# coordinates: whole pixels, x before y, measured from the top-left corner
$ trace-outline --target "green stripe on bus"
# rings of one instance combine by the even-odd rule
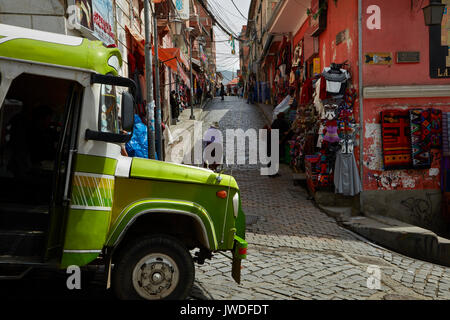
[[[92,173],[99,174],[110,175],[114,175],[116,167],[117,161],[118,160],[110,158],[104,157],[79,154],[77,155],[75,171],[80,172]]]

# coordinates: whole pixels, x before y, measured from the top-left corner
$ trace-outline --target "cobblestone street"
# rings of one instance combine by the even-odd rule
[[[243,261],[242,280],[240,285],[236,284],[231,277],[231,265],[226,257],[216,254],[212,260],[196,268],[196,279],[191,299],[379,299],[393,300],[400,299],[450,299],[450,268],[440,266],[406,257],[375,245],[339,226],[336,221],[317,208],[312,200],[308,200],[308,194],[305,188],[293,184],[290,167],[280,166],[281,177],[271,178],[260,175],[259,167],[252,165],[228,167],[227,174],[231,171],[240,186],[243,206],[248,220],[246,238],[249,244],[248,259]],[[262,128],[266,122],[259,108],[235,97],[225,97],[225,101],[216,98],[208,106],[203,113],[204,127],[215,121],[219,121],[220,129],[237,129]],[[375,288],[371,285],[378,274],[372,272],[378,268],[381,276],[381,287]]]

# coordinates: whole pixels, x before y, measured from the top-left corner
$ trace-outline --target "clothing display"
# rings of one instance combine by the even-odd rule
[[[300,88],[297,115],[292,127],[294,134],[289,143],[291,150],[291,166],[298,170],[305,170],[309,191],[314,192],[319,189],[325,189],[334,188],[335,192],[347,195],[355,195],[361,192],[361,185],[357,166],[353,154],[353,146],[355,139],[355,124],[353,114],[353,109],[356,93],[354,89],[348,88],[347,82],[351,77],[347,70],[336,69],[334,64],[332,68],[325,68],[323,74],[301,81],[298,87]],[[340,153],[339,161],[336,165],[337,157]]]

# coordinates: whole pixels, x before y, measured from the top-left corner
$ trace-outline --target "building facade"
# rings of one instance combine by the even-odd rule
[[[141,93],[137,111],[145,122],[145,105],[146,96],[145,69],[145,33],[144,2],[140,0],[26,0],[22,1],[6,0],[0,3],[0,23],[57,33],[78,36],[94,40],[100,40],[106,45],[116,45],[121,52],[123,61],[120,75],[132,78],[139,85]],[[193,42],[193,61],[199,61],[199,67],[194,73],[194,85],[201,83],[206,86],[205,81],[214,82],[215,76],[215,39],[212,20],[197,0],[182,0],[184,12],[178,11],[175,0],[151,0],[151,9],[156,17],[156,26],[150,17],[150,30],[154,56],[154,31],[157,27],[159,61],[153,60],[154,97],[160,105],[162,122],[170,127],[173,117],[170,105],[170,92],[174,90],[181,92],[184,108],[189,105],[190,88],[189,39]],[[155,63],[159,68],[159,82],[156,84]],[[187,32],[187,27],[193,27],[195,31]],[[179,20],[180,26],[174,24],[174,20]],[[159,86],[159,96],[155,91]]]
[[[332,104],[330,98],[339,99],[338,94],[323,94],[323,102],[305,99],[306,90],[315,90],[319,79],[333,64],[345,64],[341,66],[349,76],[345,96],[350,99],[354,133],[352,141],[353,152],[362,189],[355,197],[359,198],[357,210],[367,214],[379,214],[429,229],[439,234],[450,234],[444,177],[449,170],[443,146],[446,137],[441,134],[443,124],[441,117],[450,111],[450,74],[449,41],[450,21],[448,13],[449,1],[442,1],[446,6],[441,25],[425,26],[423,8],[428,2],[402,0],[388,3],[381,0],[339,0],[335,1],[315,0],[281,0],[272,7],[262,0],[255,0],[250,4],[249,23],[246,33],[250,41],[249,68],[258,78],[258,102],[277,105],[293,88],[298,105],[298,113],[309,111],[308,102],[318,115],[317,122],[322,121],[319,108],[327,103]],[[320,150],[316,148],[307,150],[311,156]],[[312,79],[313,89],[303,85]],[[423,119],[415,121],[416,111]],[[421,139],[413,135],[420,129]],[[338,125],[344,122],[337,116]],[[317,138],[324,133],[315,132]],[[425,126],[429,122],[432,129]]]

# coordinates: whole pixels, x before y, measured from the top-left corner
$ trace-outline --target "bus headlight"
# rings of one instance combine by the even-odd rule
[[[233,198],[232,201],[233,199],[233,204],[234,214],[235,218],[237,218],[239,210],[239,193],[237,192]]]

